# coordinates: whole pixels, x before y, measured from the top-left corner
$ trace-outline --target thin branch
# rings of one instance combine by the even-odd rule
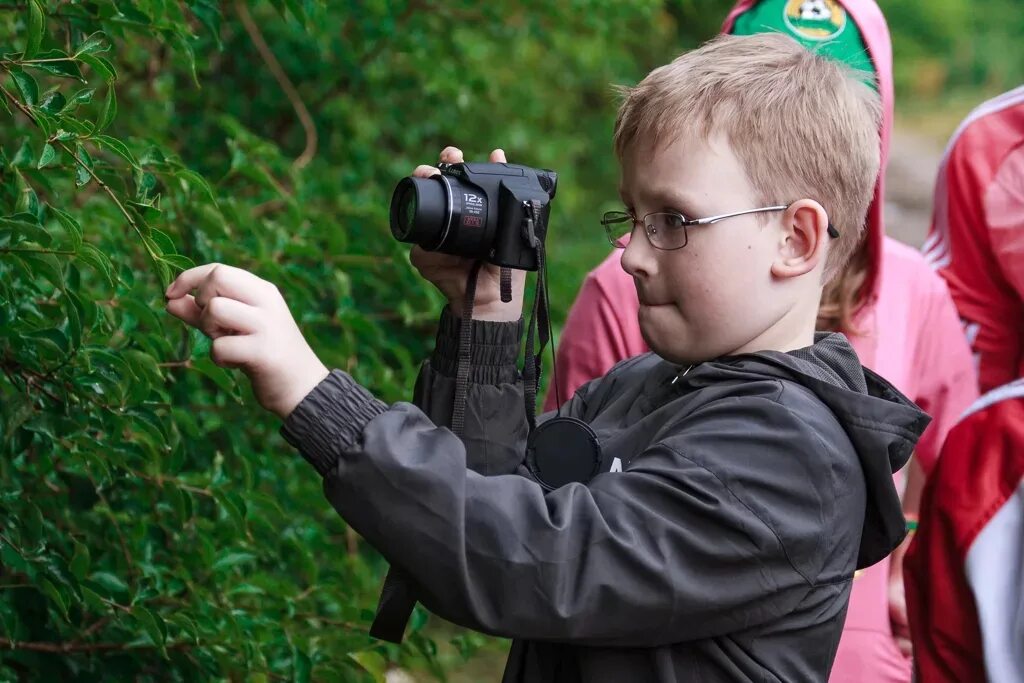
[[[103,616],[84,630],[81,634],[82,639],[93,635],[104,627],[111,620],[111,616]]]
[[[78,641],[62,642],[23,642],[5,638],[0,638],[0,649],[20,650],[55,653],[84,653],[118,651],[145,649],[149,650],[156,649],[156,645],[136,643],[117,643],[107,642],[87,643]],[[187,649],[195,645],[185,641],[165,645],[167,650]]]
[[[298,92],[284,71],[273,52],[268,45],[245,4],[244,0],[235,0],[235,7],[245,29],[264,62],[291,104],[305,132],[305,149],[293,162],[293,168],[297,170],[305,167],[317,153],[318,137],[314,121]]]
[[[193,361],[190,359],[183,359],[185,360],[171,361],[158,363],[158,367],[173,368],[191,368],[193,365]]]
[[[0,253],[37,253],[46,254],[69,255],[73,256],[77,253],[73,251],[29,248],[5,247],[0,249]]]

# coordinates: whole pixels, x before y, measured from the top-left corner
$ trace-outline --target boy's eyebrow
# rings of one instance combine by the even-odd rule
[[[679,188],[667,187],[660,187],[646,190],[642,192],[642,197],[648,200],[653,204],[664,207],[675,208],[682,210],[692,210],[697,208],[697,202],[683,190]]]

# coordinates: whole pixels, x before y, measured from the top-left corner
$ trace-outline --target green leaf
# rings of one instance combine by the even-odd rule
[[[167,629],[166,624],[162,618],[145,607],[137,605],[132,608],[132,613],[139,623],[144,629],[152,641],[158,648],[166,659],[167,657],[166,647]]]
[[[177,52],[184,55],[188,67],[194,84],[198,89],[200,86],[196,66],[195,54],[192,46],[187,36],[179,34],[174,34],[170,41]]]
[[[298,0],[285,0],[285,3],[293,15],[304,25],[308,25],[307,17],[303,7]]]
[[[81,90],[74,94],[66,105],[62,113],[66,114],[74,111],[79,105],[90,103],[92,100],[95,93],[95,88],[87,88]]]
[[[29,0],[28,5],[29,16],[27,28],[28,28],[27,43],[23,55],[23,59],[31,59],[38,51],[42,40],[45,22],[45,9],[42,4],[41,0]]]
[[[176,249],[173,240],[165,233],[155,228],[150,231],[150,236],[153,241],[159,248],[159,252],[161,255],[168,254],[172,254],[176,253]],[[150,209],[154,209],[155,207],[145,205]],[[159,210],[157,209],[157,215],[159,214]]]
[[[293,644],[293,656],[292,660],[293,666],[293,679],[294,683],[309,683],[311,678],[312,664],[310,657],[296,646]]]
[[[115,90],[111,84],[107,89],[106,99],[97,120],[95,131],[98,133],[104,130],[113,120],[116,116],[117,112],[117,104]]]
[[[37,164],[37,168],[41,169],[45,168],[53,162],[57,157],[57,153],[54,147],[50,143],[45,143],[41,156]]]
[[[190,348],[191,348],[190,359],[194,361],[206,358],[210,352],[211,346],[211,339],[196,328],[189,328]]]
[[[47,578],[41,577],[38,585],[42,593],[48,597],[58,608],[66,621],[68,618],[68,601],[65,595]]]
[[[371,650],[351,653],[348,655],[361,666],[365,670],[373,676],[374,680],[380,683],[384,683],[388,664],[387,660],[379,653]]]
[[[214,563],[212,567],[214,571],[219,571],[227,569],[251,562],[255,560],[256,556],[251,553],[239,552],[228,552],[220,556]]]
[[[139,164],[132,153],[124,143],[117,139],[106,135],[95,135],[92,139],[101,146],[113,152],[129,163],[135,168],[139,168]]]
[[[38,196],[34,190],[25,180],[21,173],[18,173],[18,186],[20,194],[18,198],[17,207],[20,212],[24,212],[35,217],[35,222],[38,222],[40,204],[39,203]]]
[[[47,206],[67,233],[71,240],[72,244],[72,250],[78,252],[81,248],[83,243],[81,226],[71,215],[62,210],[57,208],[50,203]]]
[[[111,262],[106,254],[102,252],[92,244],[84,241],[76,257],[92,266],[104,276],[111,286],[115,285],[116,280]]]
[[[10,233],[10,243],[14,245],[26,240],[34,242],[44,247],[50,245],[52,241],[52,237],[36,220],[34,215],[27,213],[21,213],[6,217],[0,217],[0,236]]]
[[[183,255],[177,254],[165,254],[161,256],[161,260],[168,264],[173,268],[182,271],[195,267],[195,263],[189,258]]]
[[[65,327],[65,331],[70,339],[72,349],[78,349],[81,344],[83,308],[80,299],[72,292],[66,289],[62,302],[65,313],[67,319]]]
[[[40,342],[51,349],[56,354],[62,356],[66,355],[70,349],[69,341],[64,333],[57,329],[43,329],[25,333],[21,336],[25,338]]]
[[[23,260],[32,264],[31,268],[34,274],[43,276],[47,280],[57,289],[63,289],[64,285],[63,276],[60,262],[55,255],[44,253],[18,253],[17,255]]]
[[[190,0],[189,4],[189,8],[198,19],[207,29],[216,42],[218,50],[223,48],[220,36],[222,15],[214,0]]]
[[[238,501],[228,494],[222,491],[215,491],[214,496],[222,510],[229,519],[233,521],[235,528],[238,533],[243,533],[246,527],[243,508]]]
[[[54,91],[45,95],[39,107],[43,110],[52,114],[57,114],[63,109],[67,101],[59,91]]]
[[[110,572],[102,571],[92,573],[88,580],[91,584],[93,589],[102,596],[114,600],[126,600],[130,594],[130,588],[120,578]]]
[[[39,94],[38,86],[34,78],[19,68],[11,68],[10,73],[25,104],[33,106],[37,103]]]
[[[94,54],[107,51],[111,48],[109,42],[104,32],[95,32],[87,37],[77,48],[75,57],[85,54]]]
[[[69,564],[69,568],[73,575],[79,580],[83,580],[87,577],[90,561],[90,555],[88,547],[76,541],[74,544],[75,550],[71,561]]]
[[[177,613],[170,616],[168,620],[189,634],[196,645],[200,644],[198,629],[194,621],[193,621],[183,614]]]
[[[86,185],[91,181],[93,177],[90,171],[93,167],[93,161],[86,148],[80,142],[76,144],[76,186],[81,187]]]
[[[105,58],[94,54],[80,54],[78,57],[79,61],[89,65],[95,73],[108,83],[115,81],[117,77],[115,68],[111,62]]]
[[[187,169],[179,169],[174,172],[175,177],[185,182],[185,185],[200,189],[210,200],[216,205],[217,201],[211,186],[203,177],[194,171]]]
[[[30,167],[33,165],[36,158],[32,150],[28,140],[24,140],[16,153],[11,165],[15,167]]]

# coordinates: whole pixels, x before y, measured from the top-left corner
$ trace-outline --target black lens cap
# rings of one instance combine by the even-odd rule
[[[589,424],[578,419],[567,417],[555,417],[544,422],[531,432],[527,442],[526,465],[537,481],[547,490],[552,490],[573,482],[587,483],[599,473],[602,461],[600,444],[596,434]]]

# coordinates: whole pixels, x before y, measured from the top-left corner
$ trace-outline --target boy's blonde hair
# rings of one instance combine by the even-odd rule
[[[864,81],[866,75],[809,51],[783,34],[764,33],[747,36],[723,35],[651,72],[637,87],[623,89],[624,99],[615,125],[614,144],[620,161],[630,146],[640,143],[662,150],[687,133],[705,140],[713,134],[724,134],[758,196],[759,205],[785,204],[807,197],[820,202],[841,236],[832,242],[825,272],[826,280],[840,271],[858,245],[879,172],[881,104],[877,92]],[[732,207],[736,210],[756,207]]]

